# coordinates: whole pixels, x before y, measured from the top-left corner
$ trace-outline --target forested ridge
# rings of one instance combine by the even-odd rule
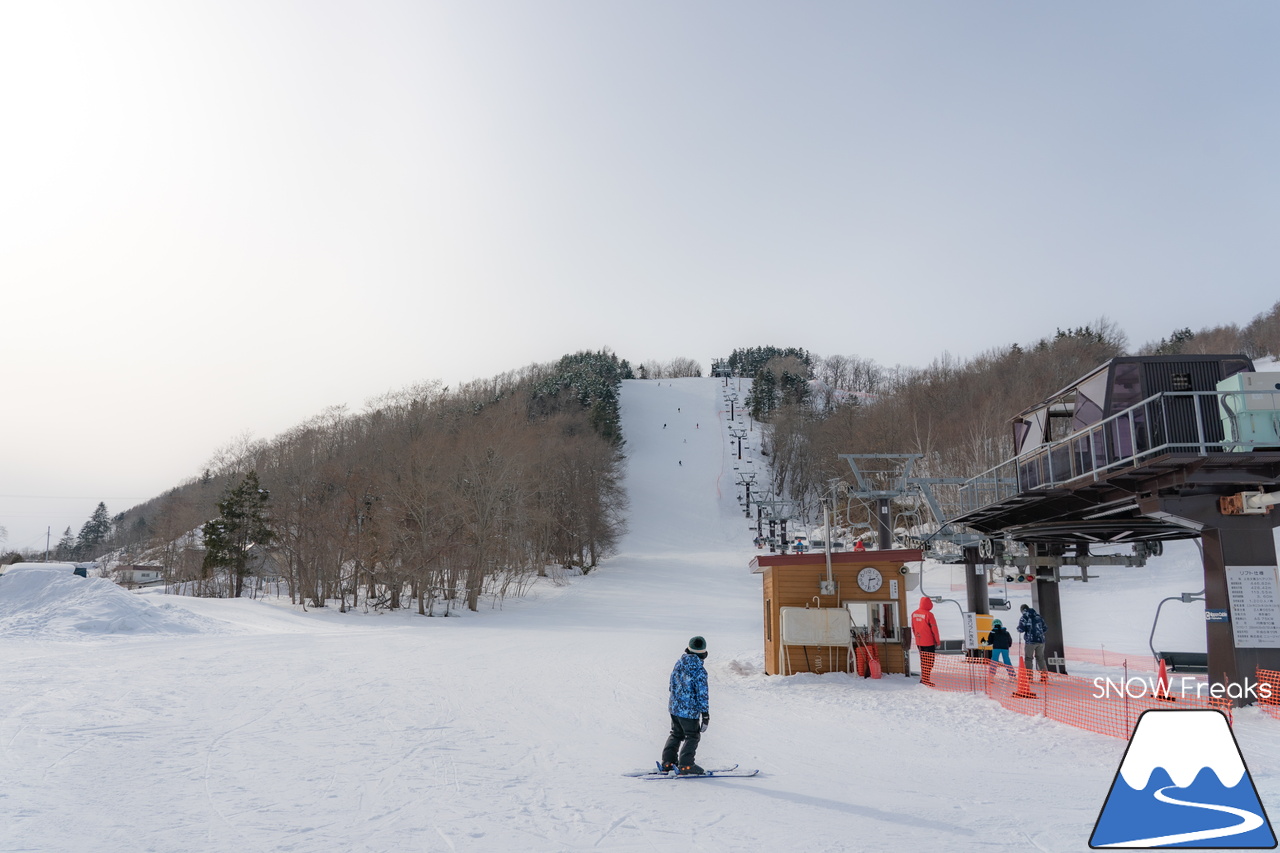
[[[68,528],[52,557],[87,561],[110,553],[114,562],[163,564],[170,582],[198,595],[236,595],[247,577],[278,576],[291,599],[309,605],[413,607],[425,615],[502,599],[554,564],[589,571],[613,551],[627,524],[622,465],[626,445],[619,418],[620,381],[701,376],[702,366],[687,357],[637,367],[606,350],[567,355],[554,364],[535,365],[450,389],[431,381],[372,400],[360,414],[334,407],[270,440],[240,440],[219,451],[199,476],[112,518],[102,503],[76,537]],[[1106,318],[1027,342],[995,346],[965,361],[943,353],[925,367],[884,366],[863,355],[818,355],[797,347],[755,346],[736,350],[717,366],[752,381],[744,404],[765,427],[773,492],[809,501],[849,473],[840,453],[920,453],[919,473],[939,477],[970,477],[1011,457],[1010,417],[1120,354],[1243,353],[1252,357],[1280,356],[1280,302],[1244,326],[1175,329],[1167,336],[1131,349],[1126,334]],[[35,555],[9,554],[5,562]]]

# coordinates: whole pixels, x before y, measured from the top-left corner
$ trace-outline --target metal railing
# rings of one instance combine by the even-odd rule
[[[1224,420],[1233,424],[1236,418],[1246,415],[1280,418],[1280,392],[1234,391],[1164,392],[1154,395],[1089,427],[1020,455],[966,481],[959,491],[960,508],[953,519],[1025,493],[1072,486],[1087,478],[1096,481],[1109,472],[1138,465],[1145,460],[1170,452],[1204,456],[1210,453],[1251,451],[1260,447],[1276,447],[1275,441],[1243,441],[1227,437]],[[1248,408],[1230,401],[1225,410],[1220,402],[1224,397],[1239,398],[1251,397]]]

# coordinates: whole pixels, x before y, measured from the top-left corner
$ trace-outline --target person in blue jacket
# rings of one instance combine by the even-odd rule
[[[705,771],[694,762],[701,735],[709,726],[709,700],[707,675],[703,662],[708,654],[706,640],[701,635],[691,638],[684,653],[671,672],[669,710],[671,721],[671,731],[664,748],[660,764],[665,773],[675,769],[682,775],[702,775]]]
[[[1023,635],[1024,649],[1024,665],[1029,672],[1034,668],[1033,664],[1038,665],[1042,682],[1047,679],[1047,660],[1045,648],[1047,626],[1041,615],[1034,609],[1026,604],[1021,604],[1021,615],[1017,628],[1018,632]]]

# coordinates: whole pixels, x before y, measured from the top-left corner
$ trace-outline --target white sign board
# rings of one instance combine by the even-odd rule
[[[1276,566],[1226,566],[1226,576],[1234,640],[1236,648],[1280,648],[1280,582]]]
[[[783,645],[822,646],[847,646],[850,642],[851,617],[845,608],[817,608],[783,607],[780,609],[781,637]]]

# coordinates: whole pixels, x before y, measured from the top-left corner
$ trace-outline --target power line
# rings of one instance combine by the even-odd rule
[[[147,498],[134,495],[120,496],[104,496],[100,495],[90,496],[67,496],[45,495],[26,495],[0,494],[0,498],[19,499],[75,500],[96,500],[100,501],[111,500],[146,500]]]

